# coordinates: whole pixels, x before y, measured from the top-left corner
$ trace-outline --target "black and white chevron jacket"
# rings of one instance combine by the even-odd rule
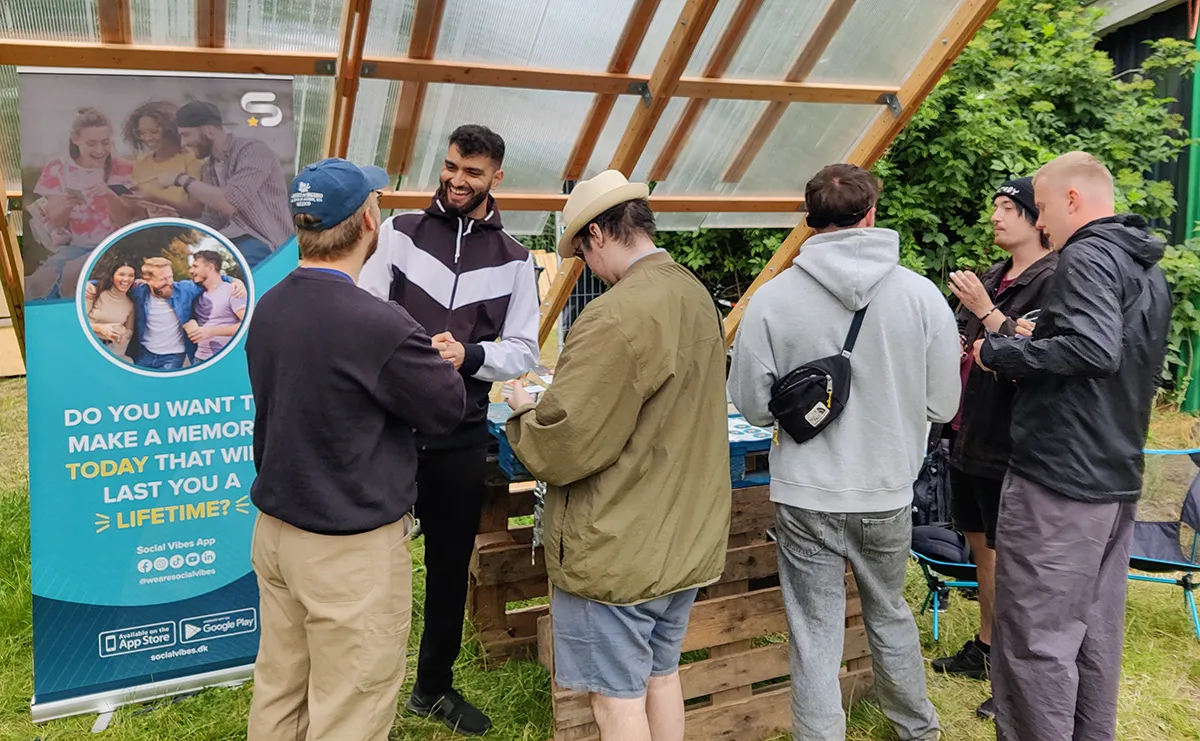
[[[467,386],[468,406],[462,425],[448,437],[417,440],[421,448],[455,448],[487,442],[486,413],[491,384],[516,378],[536,365],[540,354],[537,339],[539,308],[533,259],[526,248],[505,232],[494,200],[489,198],[487,215],[479,220],[449,214],[436,197],[424,212],[399,214],[383,222],[377,250],[363,268],[358,285],[379,298],[390,299],[406,309],[430,336],[447,331],[466,347],[466,359],[460,371]]]

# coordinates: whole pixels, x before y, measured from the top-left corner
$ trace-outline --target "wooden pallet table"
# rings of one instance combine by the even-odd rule
[[[761,741],[790,729],[791,715],[786,617],[779,582],[775,543],[766,536],[774,521],[774,506],[769,499],[767,459],[771,433],[751,427],[736,415],[730,417],[731,524],[725,571],[717,583],[702,590],[693,609],[684,645],[685,663],[680,669],[687,708],[687,741]],[[504,440],[503,424],[509,414],[506,406],[494,405],[489,416],[499,447],[488,483],[489,493],[471,565],[469,611],[490,667],[514,658],[536,657],[553,674],[552,618],[546,600],[549,590],[542,551],[531,550],[532,526],[518,519],[533,514],[533,482]],[[872,664],[856,585],[847,570],[846,627],[841,678],[843,700],[850,705],[873,686]],[[599,741],[587,695],[563,689],[552,683],[554,741]]]

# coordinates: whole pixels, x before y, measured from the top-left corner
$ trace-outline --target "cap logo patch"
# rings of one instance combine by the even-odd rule
[[[289,199],[292,206],[298,208],[306,208],[318,203],[322,203],[324,194],[320,192],[310,192],[311,184],[305,181],[300,181],[297,185],[297,192],[290,194]]]

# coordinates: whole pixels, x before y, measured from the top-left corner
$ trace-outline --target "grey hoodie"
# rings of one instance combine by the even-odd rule
[[[841,416],[815,438],[799,446],[781,429],[770,454],[771,500],[777,503],[820,512],[862,513],[891,511],[911,505],[912,487],[922,460],[928,421],[947,422],[956,414],[960,396],[960,347],[955,316],[935,284],[899,265],[898,233],[883,228],[843,229],[809,238],[793,265],[757,291],[748,305],[737,336],[728,384],[731,401],[750,423],[766,426],[775,424],[768,408],[771,385],[796,367],[840,351],[855,311],[870,304],[852,358],[851,395]]]

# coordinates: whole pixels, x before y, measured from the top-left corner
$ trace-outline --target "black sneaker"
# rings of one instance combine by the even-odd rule
[[[980,680],[987,679],[989,675],[990,663],[989,655],[983,648],[981,643],[975,638],[967,642],[958,653],[952,656],[936,659],[932,662],[933,669],[938,672],[957,675]]]
[[[982,719],[994,721],[996,714],[995,706],[993,697],[990,697],[976,709],[976,715]]]
[[[452,689],[440,695],[425,695],[415,688],[405,707],[409,712],[422,717],[438,719],[442,721],[453,731],[468,736],[481,736],[491,729],[492,723],[488,717],[467,701],[456,690]]]

